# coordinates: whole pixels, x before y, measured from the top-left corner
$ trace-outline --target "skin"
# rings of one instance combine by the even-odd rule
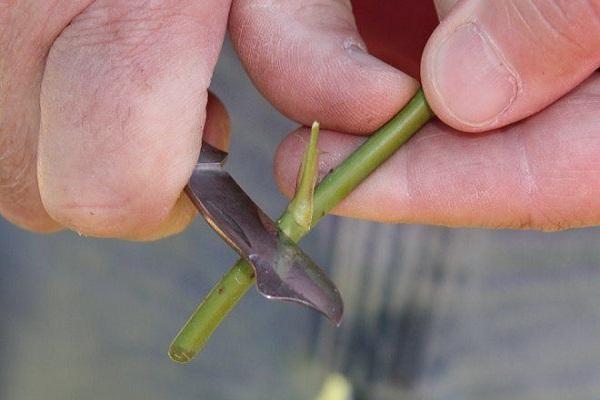
[[[207,90],[227,26],[246,71],[262,94],[286,116],[306,126],[314,120],[321,121],[321,171],[328,171],[363,140],[360,136],[371,132],[395,114],[413,96],[419,75],[429,102],[439,119],[427,126],[335,211],[339,214],[388,222],[417,222],[443,225],[527,228],[551,230],[600,224],[600,78],[595,71],[600,65],[600,1],[484,0],[440,1],[433,3],[417,0],[369,2],[349,1],[293,0],[198,1],[194,0],[0,0],[0,211],[9,221],[32,231],[49,232],[67,228],[87,235],[139,240],[155,240],[184,230],[196,213],[181,192],[190,175],[199,152],[202,137],[221,148],[227,147],[229,131],[227,114],[222,104]],[[301,155],[298,136],[308,133],[303,127],[282,142],[275,160],[275,176],[283,192],[289,195],[294,186]]]

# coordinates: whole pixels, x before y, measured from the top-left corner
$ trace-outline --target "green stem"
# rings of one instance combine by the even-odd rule
[[[224,318],[234,307],[255,282],[255,274],[253,268],[241,258],[234,265],[220,280],[213,288],[182,328],[172,343],[169,349],[169,357],[174,361],[181,363],[189,362],[204,346],[212,334]]]
[[[403,110],[402,110],[368,139],[333,171],[325,177],[315,190],[311,227],[347,196],[366,178],[427,122],[434,116],[426,101],[423,93],[420,89]],[[243,260],[239,260],[223,277],[215,287],[198,307],[171,344],[168,355],[176,362],[186,362],[191,360],[206,343],[211,335],[221,322],[254,283],[254,272],[251,266]],[[309,231],[296,223],[291,213],[286,211],[278,221],[278,227],[296,243]]]

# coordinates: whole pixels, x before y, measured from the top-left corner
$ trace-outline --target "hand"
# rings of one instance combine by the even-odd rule
[[[199,155],[203,126],[205,139],[222,148],[228,144],[228,121],[225,109],[207,90],[223,39],[230,5],[224,0],[94,0],[0,0],[0,212],[14,223],[35,231],[48,232],[67,227],[86,235],[135,239],[153,239],[181,231],[196,214],[189,200],[181,194]]]
[[[223,148],[229,139],[225,108],[206,92],[225,30],[229,5],[226,1],[166,0],[93,0],[52,1],[20,0],[0,3],[0,87],[0,212],[16,224],[37,231],[51,231],[66,227],[88,235],[148,240],[181,231],[196,213],[181,192],[197,159],[201,137]],[[337,212],[374,219],[460,225],[522,225],[548,228],[598,223],[598,176],[595,172],[598,141],[592,112],[595,91],[591,77],[588,84],[541,115],[502,134],[468,138],[439,123],[430,125],[342,206]],[[315,118],[332,131],[323,136],[325,171],[358,144],[355,137],[332,132],[368,133],[383,123],[407,102],[418,83],[395,66],[413,74],[420,61],[417,53],[435,23],[433,11],[416,0],[403,5],[412,11],[405,14],[395,1],[379,2],[377,9],[365,9],[367,2],[354,4],[370,48],[388,63],[367,54],[346,1],[282,1],[251,0],[233,2],[229,27],[242,59],[253,80],[269,100],[290,117],[307,125]],[[510,109],[486,126],[476,122],[471,130],[494,128],[537,111],[520,90]],[[469,123],[460,121],[460,110],[444,111],[444,96],[427,86],[433,80],[426,72],[424,82],[430,101],[441,119],[461,129],[469,129]],[[564,64],[544,63],[543,68],[550,85],[558,86],[554,76],[562,71],[570,80],[552,93],[559,97],[587,75],[566,74]],[[276,170],[282,187],[289,192],[297,167],[277,162]],[[461,16],[458,9],[443,23],[425,55],[425,62],[447,27]],[[540,132],[553,121],[568,126],[573,138],[568,142],[555,131]],[[278,158],[298,156],[293,135],[281,147]],[[570,42],[564,39],[552,59],[567,62]],[[402,28],[392,37],[377,17],[382,15]],[[593,42],[592,26],[578,25]],[[522,70],[519,88],[527,88]],[[463,121],[477,120],[463,115]]]
[[[430,39],[422,58],[421,77],[427,98],[440,120],[427,126],[334,211],[339,214],[382,221],[431,223],[440,225],[527,228],[551,230],[600,224],[600,75],[594,72],[600,64],[600,1],[501,1],[473,0],[451,1],[436,1],[443,20]],[[352,22],[352,13],[344,2],[299,9],[287,1],[288,9],[275,11],[263,9],[263,16],[251,10],[253,1],[244,8],[233,8],[232,21],[244,21],[242,32],[233,35],[245,63],[261,91],[286,114],[305,124],[315,118],[332,131],[322,133],[320,146],[324,153],[321,167],[325,173],[352,151],[364,139],[339,133],[365,133],[380,125],[404,104],[416,86],[407,76],[346,44],[352,42],[364,47]],[[432,25],[428,1],[373,1],[354,1],[357,23],[373,54],[408,72],[419,64],[418,45]],[[281,190],[290,195],[294,184],[302,140],[297,133],[289,136],[280,147],[274,166]],[[261,47],[248,44],[253,34],[264,35]],[[272,63],[285,58],[290,62]],[[306,136],[306,128],[298,131]]]
[[[228,138],[227,116],[223,107],[207,90],[223,39],[231,4],[223,0],[0,0],[0,213],[19,226],[41,232],[50,232],[66,227],[86,235],[135,239],[155,239],[183,230],[196,214],[187,197],[180,195],[198,158],[202,136],[219,147],[226,146]],[[262,17],[271,18],[275,24],[298,17],[298,23],[289,26],[282,47],[273,53],[285,74],[277,83],[295,90],[302,81],[286,82],[291,66],[282,51],[294,52],[294,35],[298,33],[301,45],[309,45],[304,34],[312,34],[307,26],[320,9],[316,2],[280,1],[258,3],[241,1],[234,4],[232,29],[238,37],[246,24],[253,39],[237,44],[257,51],[244,51],[245,62],[259,67],[272,59],[269,50],[274,37],[260,34]],[[413,79],[357,50],[357,59],[374,60],[379,71],[373,81],[359,63],[338,66],[352,79],[360,79],[360,88],[373,87],[376,94],[401,93],[400,97],[390,102],[381,116],[372,111],[372,119],[367,124],[364,117],[355,118],[353,125],[367,131],[373,129],[406,101],[416,86]],[[322,2],[326,11],[314,28],[324,31],[325,44],[316,47],[322,56],[328,46],[337,49],[331,62],[342,61],[348,50],[355,51],[363,43],[354,30],[350,12],[336,20],[335,14],[344,4]],[[339,97],[339,92],[316,91],[315,81],[311,81],[312,101],[330,101]],[[294,107],[294,99],[281,91],[269,93],[271,100],[283,108]],[[322,69],[322,57],[304,61],[308,72]],[[310,122],[318,115],[306,107],[299,107],[300,120]],[[343,112],[366,110],[362,99],[356,97]],[[334,121],[343,115],[334,111],[327,121],[332,128],[345,128]],[[348,31],[342,36],[328,36],[330,26],[332,35],[337,26]],[[348,39],[344,49],[338,39]]]

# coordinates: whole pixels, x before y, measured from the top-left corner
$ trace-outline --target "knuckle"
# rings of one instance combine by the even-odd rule
[[[198,20],[192,7],[186,7],[183,1],[149,1],[134,0],[127,2],[125,6],[120,2],[96,2],[70,24],[68,35],[74,42],[83,46],[92,46],[110,43],[133,48],[161,39],[154,34],[185,34],[192,33],[202,25]]]
[[[146,1],[137,0],[128,2],[96,2],[73,20],[57,39],[50,52],[50,59],[64,60],[68,62],[89,63],[83,72],[86,78],[94,80],[103,80],[108,77],[117,83],[126,83],[130,86],[136,86],[142,90],[152,89],[152,80],[165,80],[172,72],[168,67],[170,59],[175,67],[181,59],[181,54],[187,54],[197,50],[180,43],[180,37],[199,37],[196,42],[200,46],[207,42],[205,38],[210,35],[209,29],[195,13],[194,7],[186,6],[184,1]],[[194,67],[209,76],[207,63],[200,59]]]

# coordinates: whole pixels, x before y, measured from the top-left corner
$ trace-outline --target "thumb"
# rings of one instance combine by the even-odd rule
[[[421,69],[424,89],[428,100],[439,118],[455,128],[466,131],[482,131],[503,126],[524,118],[544,108],[571,90],[591,74],[600,64],[600,0],[532,0],[528,1],[514,0],[493,1],[481,0],[463,0],[446,16],[431,37],[424,52]]]

